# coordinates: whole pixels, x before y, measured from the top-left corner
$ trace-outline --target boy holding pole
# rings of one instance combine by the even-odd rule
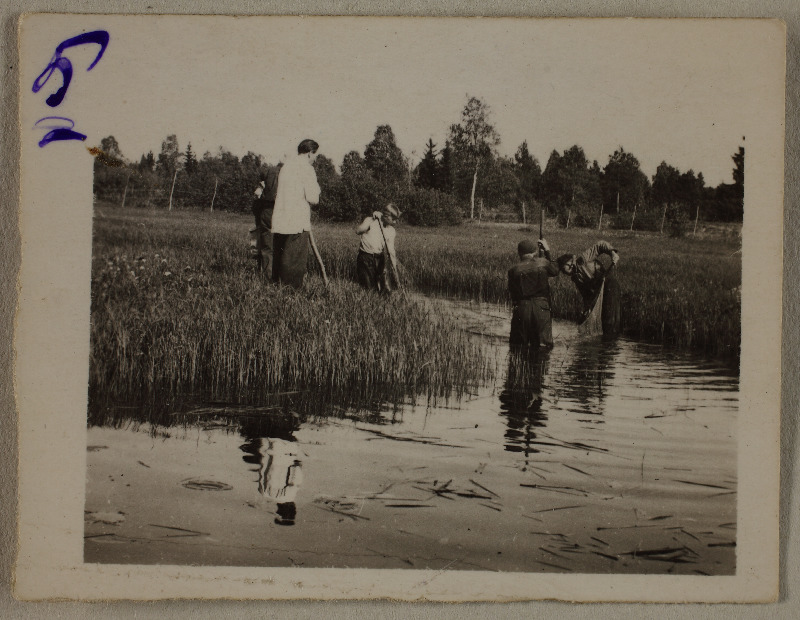
[[[355,231],[361,238],[356,267],[358,283],[364,288],[388,293],[391,289],[387,280],[386,264],[387,256],[396,281],[398,285],[397,270],[398,263],[395,251],[396,230],[394,225],[401,214],[392,203],[388,203],[382,210],[374,212],[371,217],[367,217],[356,227]]]

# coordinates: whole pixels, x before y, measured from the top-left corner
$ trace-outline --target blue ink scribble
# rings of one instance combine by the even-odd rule
[[[53,141],[72,140],[78,140],[85,141],[87,136],[73,130],[75,122],[66,117],[50,116],[41,119],[35,123],[35,127],[39,127],[45,129],[51,129],[42,139],[38,144],[43,147]],[[66,128],[63,124],[47,125],[39,125],[43,122],[48,120],[64,121],[70,125]]]
[[[37,78],[34,82],[32,90],[35,94],[44,86],[56,70],[61,71],[63,83],[60,88],[46,99],[46,103],[51,107],[56,107],[63,101],[72,78],[73,71],[72,64],[68,58],[62,56],[63,51],[71,47],[92,43],[100,45],[100,50],[94,60],[87,69],[88,72],[100,61],[110,40],[108,32],[103,30],[98,30],[78,35],[66,40],[59,44],[56,48],[55,54],[46,68]]]

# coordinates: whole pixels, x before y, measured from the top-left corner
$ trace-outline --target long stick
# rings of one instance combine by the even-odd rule
[[[394,262],[391,254],[388,249],[388,245],[386,239],[381,219],[379,218],[375,218],[377,219],[384,243],[384,247],[387,255],[389,264],[394,274],[395,278],[398,288],[402,290],[402,286],[399,275],[398,271]]]
[[[543,226],[544,210],[544,206],[540,207],[539,230],[539,240],[540,242],[543,238]],[[542,253],[542,250],[540,246],[539,250],[539,254],[541,257]]]
[[[318,249],[314,238],[313,231],[309,231],[309,236],[310,244],[321,269],[325,285],[328,286],[328,282],[329,283],[325,267]]]

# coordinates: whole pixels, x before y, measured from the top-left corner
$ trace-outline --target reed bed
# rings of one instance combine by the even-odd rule
[[[478,344],[473,342],[432,305],[406,296],[394,295],[391,301],[337,278],[326,288],[320,279],[312,276],[301,291],[266,284],[255,271],[245,251],[247,226],[241,217],[222,214],[162,213],[99,208],[95,222],[92,274],[90,397],[95,422],[103,418],[103,403],[169,400],[192,394],[208,399],[268,403],[273,395],[290,394],[279,402],[309,415],[323,403],[351,406],[421,397],[431,400],[449,397],[493,377],[494,369]]]
[[[350,225],[315,224],[315,235],[331,279],[328,289],[313,275],[300,292],[269,286],[258,278],[246,251],[250,218],[240,214],[126,209],[98,205],[96,210],[92,281],[92,340],[90,396],[94,412],[104,400],[155,400],[189,394],[212,400],[236,400],[251,403],[271,402],[268,396],[292,391],[291,406],[309,411],[319,407],[319,394],[338,407],[357,407],[418,396],[434,399],[477,385],[496,374],[495,362],[448,317],[415,296],[392,296],[391,302],[354,285],[358,238]],[[740,338],[741,251],[738,236],[674,239],[646,233],[557,229],[548,222],[544,230],[554,254],[582,251],[601,237],[613,243],[623,257],[616,271],[623,291],[623,333],[633,338],[679,347],[738,362]],[[535,238],[538,231],[515,225],[465,225],[432,229],[400,227],[397,244],[405,287],[427,294],[507,304],[506,271],[516,260],[516,244],[524,237]],[[553,316],[574,321],[580,313],[581,300],[569,279],[562,275],[552,280]]]

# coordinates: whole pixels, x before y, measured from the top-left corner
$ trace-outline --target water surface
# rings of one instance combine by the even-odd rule
[[[735,573],[736,509],[736,428],[739,376],[725,365],[627,340],[580,339],[573,325],[557,323],[554,350],[533,360],[510,357],[505,345],[508,315],[501,307],[451,303],[454,319],[483,341],[497,361],[500,379],[448,404],[383,404],[368,414],[349,412],[313,419],[288,411],[269,413],[242,406],[203,404],[191,422],[165,428],[133,423],[89,427],[85,554],[86,562],[160,564],[397,568],[549,572],[722,574]],[[131,411],[120,409],[117,417],[131,416]]]

